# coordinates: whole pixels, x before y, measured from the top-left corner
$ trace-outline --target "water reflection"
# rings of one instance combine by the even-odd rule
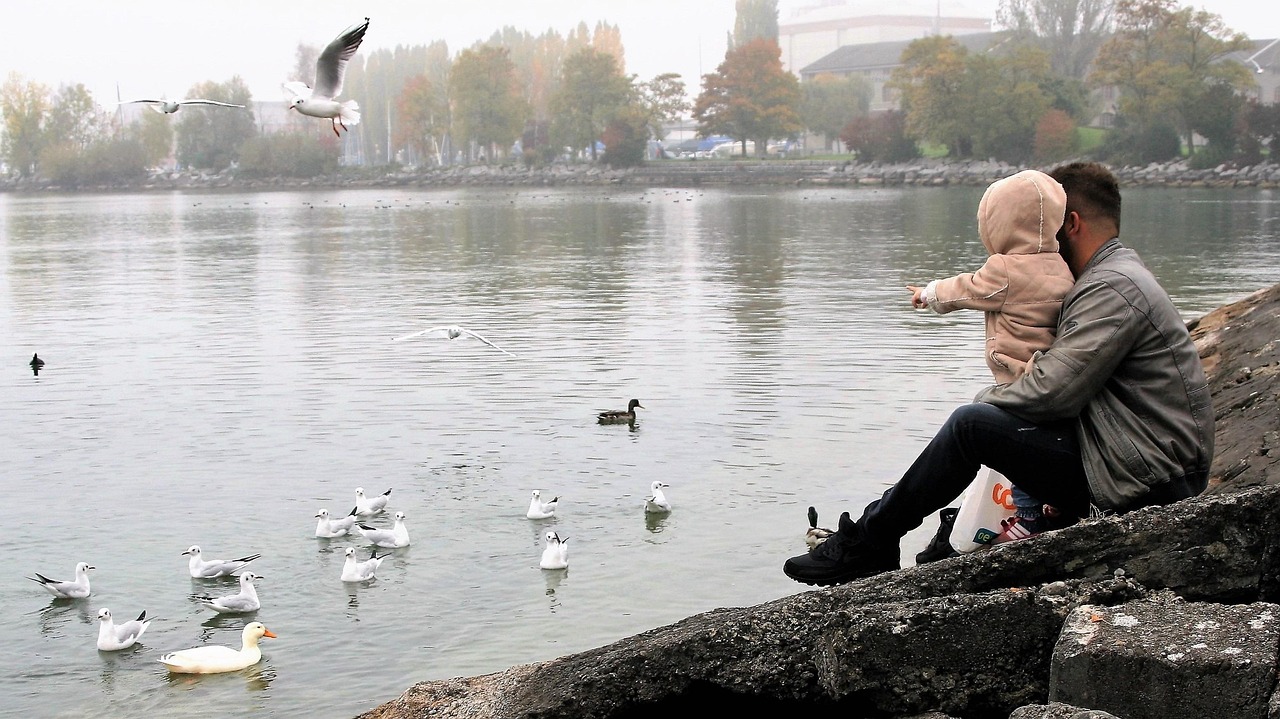
[[[84,599],[67,599],[57,598],[52,600],[49,605],[37,611],[41,634],[51,638],[57,638],[65,636],[68,625],[75,623],[84,624],[93,624],[97,622],[96,613],[92,611],[88,601]]]
[[[175,688],[188,689],[215,687],[227,688],[237,684],[243,684],[244,689],[249,692],[263,692],[269,689],[277,674],[276,670],[270,666],[269,660],[265,657],[257,663],[239,671],[210,674],[194,674],[166,672],[168,685]]]
[[[560,598],[557,593],[562,583],[567,577],[569,571],[567,568],[562,570],[539,570],[543,577],[545,584],[545,594],[548,599],[548,608],[553,614],[559,609],[562,603]]]

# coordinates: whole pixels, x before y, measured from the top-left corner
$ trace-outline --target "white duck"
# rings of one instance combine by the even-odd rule
[[[90,593],[90,584],[87,572],[96,568],[85,562],[81,562],[76,565],[75,574],[75,579],[70,581],[51,579],[37,572],[32,576],[27,578],[38,583],[56,598],[74,599],[88,597]]]
[[[671,511],[671,505],[662,491],[663,488],[669,488],[668,484],[656,480],[651,483],[651,495],[645,498],[645,503],[644,507],[646,513],[666,513]]]
[[[239,577],[240,590],[237,594],[218,597],[203,595],[197,597],[204,605],[220,613],[232,614],[253,612],[259,610],[261,605],[254,582],[262,577],[251,572],[243,572]]]
[[[321,508],[315,516],[318,518],[314,536],[321,538],[335,538],[348,534],[354,526],[358,516],[354,507],[348,515],[338,519],[332,519],[326,508]]]
[[[392,489],[389,488],[386,492],[371,498],[367,498],[362,487],[358,487],[355,492],[356,496],[355,514],[359,517],[368,517],[385,512]]]
[[[544,546],[539,565],[542,570],[552,570],[566,569],[568,565],[567,550],[568,537],[562,540],[555,531],[548,531],[544,536]]]
[[[349,547],[345,553],[345,561],[341,576],[341,580],[345,582],[359,582],[374,578],[376,571],[382,562],[389,554],[378,556],[375,549],[371,551],[371,556],[368,560],[358,561],[355,556],[356,551],[354,547]]]
[[[146,618],[146,610],[142,611],[137,618],[118,625],[114,623],[109,609],[105,607],[99,610],[98,617],[100,625],[97,641],[97,648],[102,651],[114,651],[126,649],[134,645],[147,629],[152,620]]]
[[[410,545],[410,538],[407,528],[404,523],[405,513],[399,510],[394,516],[394,526],[390,529],[375,528],[362,524],[357,524],[360,534],[367,540],[378,547],[389,548],[402,548]]]
[[[253,665],[261,660],[261,652],[258,641],[265,637],[275,639],[276,635],[259,622],[253,622],[245,626],[242,635],[242,648],[237,650],[224,646],[202,646],[169,653],[160,657],[158,661],[163,663],[172,673],[207,674],[237,671]]]
[[[254,554],[231,560],[221,559],[206,560],[202,558],[200,546],[192,545],[182,555],[189,555],[189,572],[192,578],[213,578],[230,575],[242,569],[250,562],[260,558],[261,554]]]
[[[537,520],[550,518],[554,516],[556,510],[559,496],[545,502],[540,499],[540,490],[534,489],[532,493],[530,504],[526,514],[527,519]]]
[[[316,63],[314,89],[301,82],[287,82],[283,87],[295,96],[290,102],[289,107],[304,115],[331,120],[333,131],[340,136],[338,128],[348,129],[347,124],[354,125],[361,120],[357,101],[338,102],[335,98],[342,92],[346,65],[356,52],[369,26],[369,18],[365,18],[363,22],[352,26],[344,31],[326,46],[319,56]]]

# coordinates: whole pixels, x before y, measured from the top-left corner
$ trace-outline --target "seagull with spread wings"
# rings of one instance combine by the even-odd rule
[[[354,99],[339,103],[336,99],[342,92],[346,66],[361,44],[369,25],[367,16],[363,22],[350,27],[329,43],[319,56],[316,63],[314,88],[297,81],[285,83],[284,88],[294,95],[288,106],[304,115],[330,120],[335,134],[340,136],[339,126],[344,130],[360,121],[359,105]]]
[[[440,333],[448,339],[452,340],[464,335],[472,337],[510,356],[514,355],[474,331],[455,325],[433,327],[394,338],[394,341],[401,341],[428,334]]]
[[[167,114],[176,113],[182,106],[212,106],[238,108],[245,108],[243,105],[205,99],[198,99],[170,100],[163,98],[159,99],[143,99],[133,100],[120,104],[145,104],[158,113]]]

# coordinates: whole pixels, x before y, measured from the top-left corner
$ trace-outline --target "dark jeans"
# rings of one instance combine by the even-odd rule
[[[958,407],[900,480],[877,500],[869,504],[859,522],[868,541],[895,545],[902,536],[919,526],[926,517],[957,499],[974,479],[982,465],[996,470],[1027,493],[1061,511],[1066,520],[1087,516],[1090,499],[1073,420],[1039,424],[1023,420],[993,405],[978,402]]]

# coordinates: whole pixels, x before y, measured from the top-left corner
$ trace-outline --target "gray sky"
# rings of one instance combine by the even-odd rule
[[[280,85],[293,66],[295,48],[300,42],[320,46],[366,15],[372,20],[362,50],[445,40],[453,54],[507,25],[539,34],[549,29],[565,34],[579,22],[605,21],[621,28],[628,71],[646,79],[663,72],[680,72],[693,95],[698,91],[700,75],[713,71],[723,58],[726,36],[734,21],[734,0],[597,0],[591,3],[562,0],[346,0],[220,0],[216,2],[192,2],[185,0],[0,0],[0,17],[6,32],[0,47],[0,80],[14,72],[52,87],[82,81],[102,104],[115,102],[117,83],[123,100],[157,96],[180,97],[195,83],[242,77],[257,100],[283,99]],[[1218,13],[1233,27],[1256,38],[1280,36],[1280,2],[1261,0],[1207,0],[1193,5]],[[998,0],[899,0],[900,5],[941,2],[943,9],[964,7],[978,16],[992,16]],[[818,0],[780,0],[780,18],[785,22],[795,6],[814,4]],[[853,6],[879,6],[883,0],[849,0]]]

